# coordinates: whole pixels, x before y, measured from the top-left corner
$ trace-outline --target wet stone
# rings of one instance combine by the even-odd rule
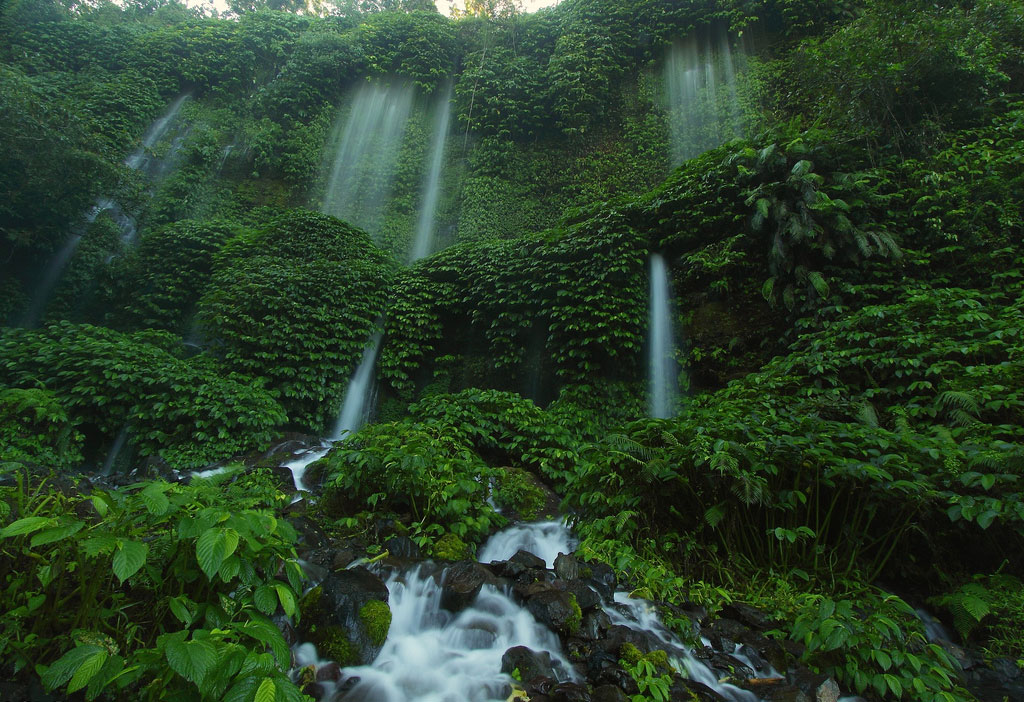
[[[696,702],[730,702],[727,698],[718,693],[708,686],[697,681],[682,678],[678,678],[674,681],[670,691],[670,699],[675,700],[693,700]]]
[[[592,702],[627,702],[630,700],[623,691],[619,687],[612,685],[602,685],[595,688],[591,696]]]
[[[507,561],[530,569],[546,570],[546,563],[541,559],[528,551],[520,550]]]
[[[452,612],[458,612],[464,609],[472,603],[479,593],[484,583],[491,577],[490,573],[479,564],[469,561],[456,563],[446,570],[442,579],[442,589],[441,606]]]
[[[563,580],[576,580],[579,576],[579,564],[575,556],[568,554],[559,554],[554,561],[554,570],[557,577]]]
[[[531,681],[538,678],[553,678],[555,674],[551,662],[550,654],[546,651],[536,652],[524,646],[517,646],[507,650],[502,657],[501,664],[501,672],[511,675],[514,670],[518,670],[520,679],[524,681]]]
[[[600,610],[588,612],[584,615],[580,630],[577,635],[582,639],[592,641],[600,639],[602,632],[607,630],[611,625],[610,619],[606,613]]]

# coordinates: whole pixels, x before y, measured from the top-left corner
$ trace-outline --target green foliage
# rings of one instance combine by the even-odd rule
[[[987,655],[1020,658],[1022,649],[1022,635],[1019,624],[1024,602],[1024,587],[1016,576],[999,573],[987,576],[976,575],[971,581],[963,583],[956,591],[932,598],[931,602],[946,609],[952,616],[953,623],[957,631],[965,641],[972,638],[981,640]]]
[[[297,209],[281,215],[259,230],[244,232],[225,244],[215,259],[213,277],[198,307],[204,334],[220,341],[218,352],[232,369],[269,380],[269,386],[278,392],[291,422],[307,427],[324,428],[342,402],[345,387],[382,310],[392,264],[363,233],[331,217]]]
[[[225,373],[208,358],[181,359],[181,347],[175,338],[156,332],[141,332],[129,335],[90,325],[75,325],[65,322],[37,331],[10,329],[0,339],[0,382],[26,389],[42,387],[53,393],[82,432],[89,436],[111,438],[127,425],[132,443],[142,456],[157,455],[178,468],[195,467],[270,443],[274,430],[284,422],[285,415],[273,397],[250,378]]]
[[[103,295],[113,312],[112,326],[131,329],[156,328],[185,334],[190,317],[207,285],[212,271],[212,257],[222,244],[237,233],[236,225],[221,221],[192,221],[184,220],[149,233],[124,256],[114,261],[108,274]]]
[[[487,534],[501,518],[486,502],[487,484],[495,472],[467,447],[436,424],[417,424],[406,421],[371,425],[334,447],[327,457],[326,473],[332,490],[356,511],[364,509],[385,510],[408,516],[412,526],[411,538],[424,545],[446,532],[476,542]]]
[[[410,78],[417,85],[427,91],[433,90],[441,80],[450,75],[455,62],[455,34],[451,20],[433,11],[406,12],[386,12],[370,14],[357,29],[355,41],[364,55],[371,71],[381,74],[394,74]]]
[[[904,699],[952,702],[960,697],[955,693],[956,663],[939,645],[926,643],[920,621],[912,608],[896,596],[866,592],[856,599],[835,599],[807,594],[798,607],[790,638],[805,644],[804,660],[862,694],[870,691],[884,699]]]
[[[187,695],[206,700],[235,699],[245,691],[269,683],[288,700],[303,699],[286,674],[292,659],[282,634],[265,615],[277,608],[259,607],[259,591],[274,588],[286,612],[294,615],[295,591],[300,588],[302,575],[293,546],[295,529],[274,514],[287,500],[258,474],[223,489],[201,480],[190,486],[160,482],[142,483],[111,491],[95,490],[81,497],[69,497],[46,482],[19,475],[16,488],[5,489],[2,498],[13,513],[0,521],[0,579],[5,603],[0,651],[16,672],[29,670],[37,663],[47,689],[84,690],[87,700],[106,694],[149,700],[182,699]],[[288,582],[275,579],[282,568]],[[31,558],[31,572],[21,568]],[[220,545],[211,556],[210,543]]]
[[[506,468],[498,479],[498,484],[493,493],[494,502],[500,507],[513,510],[522,520],[529,521],[535,520],[542,516],[541,511],[545,501],[545,495],[542,489],[534,483],[529,474],[522,469]]]
[[[6,462],[24,462],[61,468],[71,467],[82,459],[82,437],[53,393],[40,389],[24,389],[10,388],[0,390],[0,465]]]

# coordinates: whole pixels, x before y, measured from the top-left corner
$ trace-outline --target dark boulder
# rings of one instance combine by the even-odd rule
[[[591,696],[591,702],[629,702],[629,699],[626,695],[620,688],[614,685],[602,685],[595,688]]]
[[[463,561],[455,564],[445,570],[442,579],[442,587],[441,606],[452,612],[459,612],[471,604],[476,598],[485,582],[489,582],[493,577],[489,571],[481,565],[475,562]]]
[[[577,633],[582,623],[582,612],[573,595],[564,591],[549,589],[529,598],[526,602],[526,607],[537,620],[552,630],[571,636]]]
[[[303,639],[313,642],[322,656],[345,666],[369,663],[375,658],[383,644],[390,626],[391,613],[387,603],[389,593],[383,581],[365,568],[359,567],[346,570],[327,573],[322,582],[301,599],[300,633]]]
[[[517,646],[507,650],[502,656],[501,665],[501,672],[510,675],[514,675],[514,671],[518,671],[520,681],[530,681],[540,678],[554,678],[555,674],[551,660],[550,653],[546,651],[536,652],[524,646]]]
[[[554,572],[559,579],[566,580],[576,580],[579,576],[579,563],[575,556],[568,554],[559,554],[554,561]]]

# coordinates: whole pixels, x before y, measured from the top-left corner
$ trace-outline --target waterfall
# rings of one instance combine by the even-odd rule
[[[518,551],[525,550],[544,560],[548,568],[552,568],[556,557],[561,553],[572,553],[575,549],[575,541],[562,521],[548,521],[514,526],[493,535],[479,551],[478,560],[484,563],[509,559]]]
[[[672,162],[674,166],[724,142],[740,133],[741,111],[737,94],[737,63],[729,38],[724,29],[708,32],[702,41],[696,34],[677,41],[670,47],[666,58],[664,78],[667,96]]]
[[[374,82],[362,85],[353,97],[348,116],[344,121],[339,118],[334,130],[335,154],[322,207],[322,211],[362,228],[371,234],[375,234],[388,200],[396,171],[401,144],[413,102],[413,90],[410,84],[395,82]]]
[[[113,443],[102,468],[100,474],[104,476],[110,476],[117,461],[126,444],[128,436],[128,427],[126,424],[116,437]]]
[[[434,249],[435,218],[441,191],[441,177],[450,122],[452,87],[450,83],[439,99],[435,111],[435,125],[428,165],[422,190],[423,194],[421,202],[419,216],[412,249],[409,260],[413,262],[429,255]]]
[[[650,333],[648,374],[649,386],[649,413],[653,418],[667,418],[673,416],[678,398],[678,367],[675,359],[672,326],[671,286],[667,264],[661,254],[652,254],[650,261],[651,270],[650,275],[649,322]]]
[[[75,227],[68,239],[50,262],[36,287],[22,321],[23,326],[32,327],[38,325],[54,290],[89,226],[104,212],[109,212],[121,232],[122,245],[131,245],[137,233],[135,220],[130,216],[111,198],[101,196],[90,210],[81,226]],[[141,145],[125,159],[124,165],[147,176],[151,180],[159,180],[167,174],[174,157],[184,141],[184,134],[178,134],[164,158],[157,158],[150,153],[151,149],[168,134],[177,121],[178,115],[190,96],[184,93],[176,99],[161,116],[144,133]]]
[[[368,416],[373,384],[373,372],[382,341],[382,332],[376,332],[371,338],[369,343],[364,350],[362,357],[348,385],[339,415],[331,435],[333,439],[340,439],[344,434],[356,431],[363,426]]]

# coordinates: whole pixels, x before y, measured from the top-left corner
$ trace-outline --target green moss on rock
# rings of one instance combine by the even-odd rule
[[[386,639],[392,619],[392,614],[388,604],[380,600],[370,600],[359,610],[359,619],[370,641],[376,646],[382,646]]]
[[[316,631],[312,640],[321,656],[337,663],[342,667],[362,664],[357,646],[353,643],[348,632],[341,626],[326,626]]]
[[[435,542],[431,550],[434,557],[440,559],[454,561],[469,559],[472,555],[470,548],[463,540],[456,535],[451,533],[447,533]]]
[[[570,594],[569,601],[572,612],[565,625],[567,631],[570,635],[574,635],[579,631],[582,621],[582,611],[574,594]]]

